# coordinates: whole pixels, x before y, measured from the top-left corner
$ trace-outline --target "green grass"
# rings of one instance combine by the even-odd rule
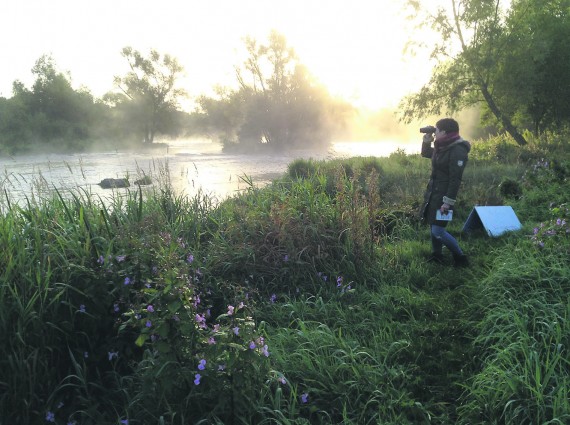
[[[0,424],[44,424],[47,418],[58,424],[116,424],[128,419],[130,424],[466,424],[479,423],[504,424],[567,423],[570,419],[570,364],[568,360],[570,305],[570,257],[567,160],[557,152],[555,163],[535,162],[537,147],[521,152],[500,144],[475,146],[466,172],[457,217],[450,227],[471,259],[471,267],[462,269],[426,263],[430,232],[416,221],[415,213],[429,173],[429,160],[397,152],[389,158],[353,158],[345,161],[299,162],[290,165],[289,174],[265,188],[250,187],[247,192],[218,204],[203,193],[191,198],[171,192],[166,169],[163,182],[152,191],[129,191],[126,196],[102,200],[82,191],[46,198],[35,196],[23,207],[7,202],[0,220],[0,331],[4,338],[0,354]],[[521,231],[491,239],[482,233],[460,234],[461,226],[473,204],[511,204],[524,226]],[[501,192],[501,181],[520,182],[520,191]]]

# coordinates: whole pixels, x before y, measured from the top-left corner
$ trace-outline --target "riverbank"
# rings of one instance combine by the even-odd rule
[[[307,170],[306,175],[289,174],[261,188],[251,185],[238,196],[217,203],[202,192],[188,198],[161,185],[144,198],[133,190],[109,206],[79,192],[70,201],[57,197],[21,209],[13,208],[1,219],[0,244],[2,248],[0,328],[5,337],[0,354],[0,385],[8,389],[0,399],[0,417],[12,423],[40,423],[115,424],[119,422],[184,424],[189,423],[392,424],[542,423],[569,420],[570,365],[564,353],[570,342],[568,307],[570,246],[568,232],[568,160],[556,155],[557,163],[541,158],[503,156],[497,161],[495,150],[474,146],[451,231],[458,234],[473,205],[500,201],[513,207],[524,228],[496,239],[480,233],[459,236],[473,263],[464,270],[428,263],[429,231],[415,220],[415,210],[429,176],[429,161],[400,151],[386,158],[359,158],[292,162],[287,170]],[[520,192],[500,189],[505,181],[517,182]]]

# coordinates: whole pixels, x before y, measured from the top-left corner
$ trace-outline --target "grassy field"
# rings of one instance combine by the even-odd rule
[[[32,200],[25,206],[14,206],[5,198],[0,230],[0,424],[356,424],[564,424],[570,422],[570,218],[568,201],[570,166],[565,143],[533,144],[524,150],[499,139],[474,144],[451,229],[470,258],[471,266],[459,269],[425,262],[430,250],[428,229],[417,221],[416,214],[429,173],[429,160],[397,151],[388,158],[357,158],[322,162],[299,159],[290,165],[287,175],[265,188],[250,187],[245,193],[218,203],[202,193],[192,198],[172,192],[167,183],[157,182],[151,194],[133,190],[125,197],[97,199],[84,192]],[[483,231],[461,234],[462,225],[474,205],[512,205],[524,229],[491,239]]]

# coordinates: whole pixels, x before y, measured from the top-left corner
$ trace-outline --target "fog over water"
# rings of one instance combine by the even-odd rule
[[[39,154],[0,158],[0,188],[2,192],[0,207],[6,207],[8,197],[11,203],[51,196],[55,188],[65,195],[73,191],[85,192],[97,195],[104,199],[138,188],[132,183],[146,175],[152,177],[153,185],[143,186],[144,190],[151,190],[169,178],[176,193],[192,196],[201,191],[220,200],[247,189],[250,185],[242,179],[252,181],[255,187],[262,187],[285,173],[289,164],[299,158],[320,160],[356,156],[387,156],[398,148],[410,153],[417,152],[420,144],[404,145],[400,142],[386,141],[335,142],[327,152],[310,150],[288,154],[222,154],[221,146],[206,140],[171,141],[166,145],[136,153],[119,151],[111,152],[58,155],[54,154]],[[97,184],[104,178],[128,178],[132,186],[128,189],[103,189]]]

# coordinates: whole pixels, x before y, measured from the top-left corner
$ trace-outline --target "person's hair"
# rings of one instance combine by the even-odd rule
[[[446,133],[455,132],[459,132],[459,126],[456,120],[455,120],[451,118],[444,118],[437,121],[436,126],[440,131],[445,131]]]

